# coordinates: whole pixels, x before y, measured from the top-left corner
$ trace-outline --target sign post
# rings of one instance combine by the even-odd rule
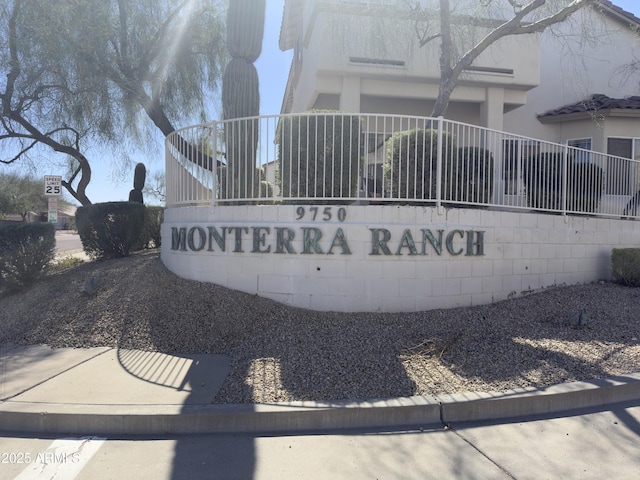
[[[57,201],[62,191],[62,176],[46,175],[44,178],[44,194],[48,197],[48,223],[57,223]]]

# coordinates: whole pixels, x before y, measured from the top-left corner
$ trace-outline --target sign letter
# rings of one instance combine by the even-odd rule
[[[391,234],[389,230],[383,229],[370,229],[372,233],[372,249],[370,255],[381,255],[380,251],[381,249],[384,255],[392,255],[387,243],[391,239]]]

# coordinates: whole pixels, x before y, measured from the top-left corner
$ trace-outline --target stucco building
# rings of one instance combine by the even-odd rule
[[[501,159],[497,172],[495,191],[501,202],[523,205],[524,189],[521,172],[526,159],[540,151],[540,141],[553,142],[627,158],[640,159],[640,77],[629,69],[640,57],[640,19],[607,0],[601,0],[591,7],[584,8],[542,32],[502,37],[478,56],[462,73],[445,115],[448,119],[528,137],[524,139],[504,140],[495,156]],[[423,14],[419,22],[404,2],[395,0],[286,0],[280,38],[280,49],[295,51],[282,106],[282,113],[299,113],[315,109],[323,109],[357,113],[429,116],[433,110],[440,83],[438,19],[429,16],[429,11],[437,13],[439,1],[421,0]],[[458,50],[464,53],[513,15],[513,8],[504,0],[491,1],[491,9],[470,0],[452,3],[451,28]],[[621,210],[640,186],[640,175],[631,164],[608,158],[601,167],[608,174],[601,208]],[[589,162],[591,157],[585,152],[575,160]],[[418,37],[433,39],[420,47]]]
[[[638,78],[631,78],[626,68],[640,56],[637,31],[640,19],[607,1],[602,1],[593,8],[586,8],[544,32],[502,38],[481,54],[463,74],[452,95],[446,118],[548,141],[565,142],[595,150],[630,157],[640,155],[640,107]],[[392,0],[285,0],[279,48],[295,52],[282,107],[282,113],[298,113],[313,109],[327,109],[363,113],[380,113],[428,116],[432,111],[439,84],[439,43],[433,40],[420,48],[417,34],[437,33],[436,21],[423,21],[416,25],[404,2]],[[476,12],[462,9],[452,12],[460,48],[468,48],[502,20],[498,18],[479,19]],[[439,2],[423,0],[424,9]],[[451,2],[460,8],[466,2]]]

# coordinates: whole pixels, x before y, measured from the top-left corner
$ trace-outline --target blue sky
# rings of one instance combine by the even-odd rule
[[[280,51],[278,44],[284,0],[266,0],[265,27],[262,54],[255,64],[259,74],[261,103],[261,115],[279,114],[292,58],[292,51],[284,52]],[[97,162],[92,164],[92,179],[87,189],[87,195],[93,203],[102,202],[127,200],[133,181],[133,164],[130,171],[118,176],[125,179],[115,178],[112,166],[107,163],[102,164]],[[159,145],[157,152],[147,156],[136,157],[135,161],[142,161],[147,167],[148,175],[155,171],[164,171],[164,156],[163,146]],[[158,201],[148,197],[144,202],[153,203]],[[59,172],[41,172],[50,175],[60,174]],[[177,125],[178,129],[189,125]]]
[[[640,16],[640,0],[611,0],[614,4],[630,12],[635,14],[636,16]]]
[[[265,30],[262,53],[256,64],[260,80],[261,108],[261,115],[279,114],[292,56],[292,51],[280,52],[278,45],[279,34],[284,0],[267,0],[266,5]],[[114,169],[109,162],[100,163],[94,160],[92,164],[93,171],[91,182],[86,192],[93,203],[102,202],[127,200],[133,181],[133,164],[131,170],[114,176]],[[160,138],[157,152],[149,155],[136,157],[133,161],[142,161],[147,167],[149,173],[164,170],[163,146]],[[613,0],[616,5],[640,17],[640,0]],[[64,173],[53,171],[37,172],[42,175],[55,175]],[[146,199],[152,204],[154,199]],[[179,125],[183,127],[189,125]]]

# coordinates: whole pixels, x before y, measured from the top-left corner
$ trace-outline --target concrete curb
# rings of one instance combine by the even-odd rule
[[[515,390],[495,394],[489,393],[481,393],[442,395],[438,397],[442,407],[442,419],[443,423],[491,420],[502,420],[516,417],[552,414],[575,410],[598,407],[640,399],[640,373],[589,381],[566,383],[543,388],[532,388]]]
[[[274,404],[216,405],[99,405],[36,403],[7,401],[0,404],[0,424],[5,431],[56,434],[150,435],[241,432],[248,433],[276,433],[343,429],[348,428],[386,428],[413,425],[423,426],[489,420],[500,420],[531,415],[552,414],[585,408],[600,407],[640,399],[640,373],[585,382],[568,383],[540,389],[524,389],[503,393],[474,393],[352,402],[298,402]]]

